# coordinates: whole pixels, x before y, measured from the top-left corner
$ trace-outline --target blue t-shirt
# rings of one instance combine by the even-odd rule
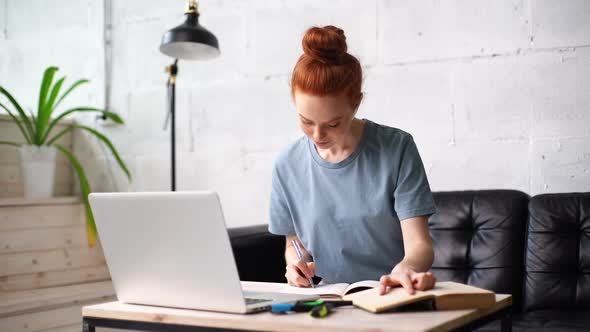
[[[403,239],[399,220],[420,216],[429,216],[435,212],[435,205],[420,156],[411,135],[401,130],[365,120],[365,127],[360,141],[355,151],[347,158],[337,163],[328,162],[319,155],[313,142],[304,136],[283,150],[275,161],[272,178],[269,232],[280,235],[296,234],[313,257],[316,264],[316,274],[331,283],[340,282],[353,282],[366,279],[377,280],[381,275],[390,273],[392,269],[404,256]]]

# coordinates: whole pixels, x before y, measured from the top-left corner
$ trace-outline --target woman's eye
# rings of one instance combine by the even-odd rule
[[[340,124],[341,123],[335,123],[337,124],[329,125],[329,127],[334,128],[338,127]]]

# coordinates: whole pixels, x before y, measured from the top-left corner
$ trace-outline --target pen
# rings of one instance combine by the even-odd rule
[[[292,241],[292,242],[295,248],[298,258],[305,263],[307,263],[304,259],[302,254],[301,251],[300,247],[298,243],[294,238]],[[315,288],[313,283],[312,278],[308,278],[308,280],[312,288]]]

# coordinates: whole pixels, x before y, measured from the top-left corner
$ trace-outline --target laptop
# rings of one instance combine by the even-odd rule
[[[242,288],[229,239],[219,198],[215,192],[147,192],[143,193],[91,193],[89,198],[103,250],[118,300],[126,303],[238,313],[248,313],[268,310],[271,304],[317,299],[317,296],[274,293],[245,293]]]

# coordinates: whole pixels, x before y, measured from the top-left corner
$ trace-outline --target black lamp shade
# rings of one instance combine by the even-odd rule
[[[161,52],[173,58],[188,60],[205,60],[213,58],[220,54],[218,42],[217,38],[209,31],[203,27],[198,22],[198,14],[188,13],[186,22],[168,31],[163,35],[160,47]]]

